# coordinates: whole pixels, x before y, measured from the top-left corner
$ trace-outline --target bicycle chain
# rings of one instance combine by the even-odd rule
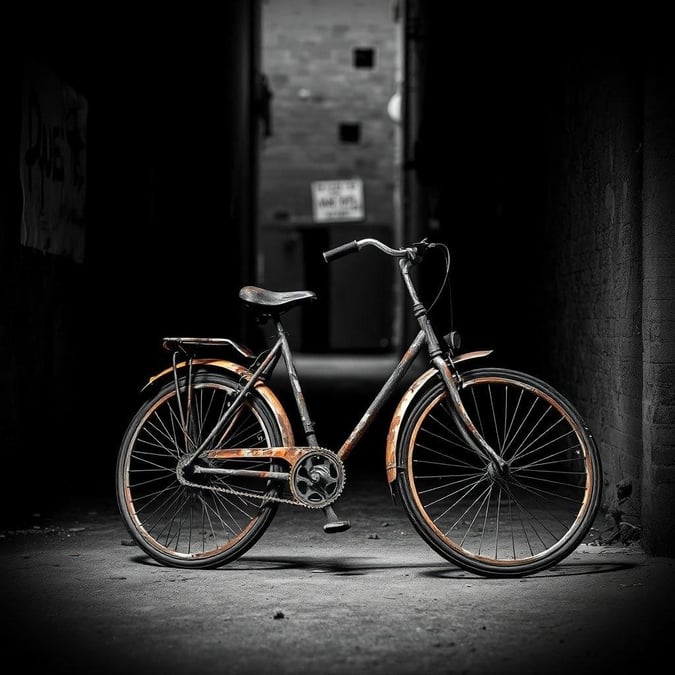
[[[302,506],[309,509],[315,510],[324,506],[315,506],[304,503],[296,499],[291,499],[257,494],[225,487],[211,486],[191,482],[183,477],[179,477],[179,482],[186,486],[229,494],[236,496],[258,499],[262,502],[271,502],[287,504],[295,506]],[[328,504],[334,503],[343,492],[346,481],[346,475],[343,470],[343,477],[342,484],[339,491]],[[287,480],[290,480],[290,474]]]
[[[309,505],[304,504],[299,501],[291,499],[285,499],[281,497],[276,497],[256,494],[224,487],[210,486],[191,482],[183,478],[179,482],[185,486],[219,492],[232,495],[257,499],[263,502],[273,502],[284,503],[299,506],[304,506],[307,508],[314,508]]]

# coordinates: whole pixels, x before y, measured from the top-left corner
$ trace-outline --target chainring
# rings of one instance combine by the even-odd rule
[[[296,500],[308,508],[323,508],[334,502],[343,491],[345,483],[345,471],[343,463],[335,453],[328,450],[318,448],[307,453],[295,463],[290,475],[290,490]]]

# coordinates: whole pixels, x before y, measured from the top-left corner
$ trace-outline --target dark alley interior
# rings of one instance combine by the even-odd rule
[[[0,336],[9,363],[2,391],[9,474],[25,480],[25,458],[39,456],[43,464],[29,493],[5,497],[3,512],[10,521],[90,495],[113,497],[116,452],[145,380],[170,362],[160,343],[166,335],[227,336],[259,350],[266,334],[237,299],[239,287],[259,281],[260,198],[258,176],[261,159],[282,135],[272,90],[272,136],[264,141],[264,119],[260,116],[261,20],[271,1],[227,3],[220,18],[199,13],[111,14],[56,12],[15,24],[18,48],[2,60],[7,96],[1,140],[4,179],[0,203],[0,263],[4,312]],[[662,482],[663,497],[644,504],[662,473],[649,467],[671,464],[651,412],[663,410],[665,429],[672,428],[665,377],[670,339],[649,340],[672,329],[667,302],[674,290],[666,255],[650,255],[669,250],[671,107],[672,60],[666,49],[637,37],[613,49],[622,32],[580,33],[536,31],[518,19],[485,21],[474,12],[424,0],[391,3],[390,21],[403,33],[404,120],[402,128],[400,244],[428,237],[450,246],[452,295],[442,294],[432,314],[442,333],[454,327],[462,333],[465,350],[495,349],[495,359],[550,380],[579,404],[603,446],[608,509],[618,484],[631,483],[635,510],[656,522],[655,548],[672,550],[673,525],[656,515],[673,499],[670,480]],[[21,243],[25,191],[16,168],[27,120],[22,104],[25,65],[37,62],[87,101],[85,247],[82,261],[35,248]],[[307,396],[328,442],[347,433],[376,389],[375,380],[352,390],[321,379],[322,368],[309,372]],[[297,311],[314,342],[323,346],[331,276],[339,267],[304,261],[327,298]],[[388,347],[377,353],[324,352],[331,359],[363,357],[379,376],[398,354]],[[364,254],[357,287],[348,289],[347,300],[378,294],[366,279],[370,264]],[[443,275],[441,262],[421,279],[425,302],[433,299]],[[382,453],[376,450],[353,459],[365,471],[383,471]],[[40,170],[48,175],[58,142],[44,137]],[[345,150],[366,166],[367,142]],[[319,228],[301,223],[318,244],[307,249],[320,256]],[[369,237],[377,224],[365,218],[355,231]],[[378,422],[371,434],[383,439],[388,422]],[[308,4],[330,14],[330,1]],[[408,339],[412,322],[395,327]]]

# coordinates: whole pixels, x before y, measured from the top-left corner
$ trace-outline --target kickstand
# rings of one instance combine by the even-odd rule
[[[327,533],[333,533],[347,531],[351,526],[350,520],[339,520],[331,505],[329,505],[323,508],[323,511],[326,517],[326,522],[323,526],[324,531]]]

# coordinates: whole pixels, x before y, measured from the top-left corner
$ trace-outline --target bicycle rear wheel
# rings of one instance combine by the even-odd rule
[[[240,556],[260,538],[269,525],[279,505],[265,498],[280,496],[282,488],[279,482],[270,479],[189,472],[184,473],[191,485],[185,485],[178,480],[178,461],[207,438],[219,417],[235,397],[239,387],[236,380],[218,372],[206,371],[195,374],[189,388],[185,376],[179,380],[180,403],[173,380],[169,381],[151,398],[142,405],[132,420],[123,438],[117,459],[116,484],[118,506],[126,527],[140,548],[157,561],[168,566],[187,568],[212,568],[226,563]],[[267,403],[253,391],[232,421],[209,445],[208,449],[219,447],[267,447],[283,445],[283,434]],[[199,458],[200,465],[230,469],[281,470],[278,460],[241,458],[210,463]],[[181,426],[184,414],[186,423]]]
[[[522,576],[548,569],[569,555],[582,541],[596,517],[600,502],[601,478],[599,451],[581,416],[567,399],[540,379],[512,370],[489,368],[464,373],[459,395],[479,432],[509,466],[503,475],[493,470],[488,459],[477,455],[460,435],[450,415],[450,403],[444,386],[439,380],[422,392],[405,421],[397,451],[402,503],[419,535],[440,555],[465,570],[488,577]]]

